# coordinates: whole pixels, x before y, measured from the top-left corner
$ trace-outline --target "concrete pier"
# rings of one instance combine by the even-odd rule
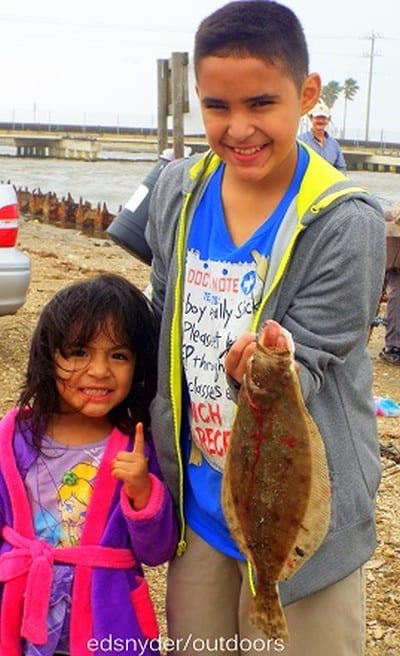
[[[400,173],[400,151],[393,149],[390,150],[381,148],[382,149],[367,150],[363,148],[358,149],[350,149],[342,148],[348,171],[356,170],[363,171]]]
[[[14,143],[17,149],[17,156],[22,157],[27,157],[71,159],[79,159],[89,161],[96,161],[100,147],[96,140],[97,139],[80,137],[75,138],[49,135],[39,135],[35,136],[22,136],[14,137]]]
[[[74,159],[89,161],[97,160],[100,152],[111,152],[116,160],[116,153],[147,153],[156,159],[158,151],[158,140],[156,131],[148,129],[95,126],[51,126],[30,124],[18,126],[11,124],[0,124],[0,145],[16,146],[18,156],[23,157]],[[348,170],[400,173],[400,144],[384,144],[380,142],[367,142],[347,140],[339,140],[346,162]],[[184,135],[185,146],[191,147],[194,152],[203,151],[209,148],[204,135]],[[173,147],[172,134],[167,134],[168,146]]]

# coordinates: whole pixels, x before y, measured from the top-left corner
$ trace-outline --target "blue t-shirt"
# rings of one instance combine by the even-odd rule
[[[236,407],[227,384],[221,352],[240,335],[250,330],[254,314],[266,292],[265,283],[273,244],[287,210],[297,193],[308,162],[308,155],[300,146],[297,167],[288,190],[270,217],[266,219],[244,244],[238,247],[233,242],[226,225],[221,195],[221,186],[225,164],[220,164],[212,177],[196,210],[188,239],[188,247],[185,265],[185,279],[182,324],[183,338],[183,362],[191,410],[189,421],[190,427],[184,436],[184,455],[187,468],[185,495],[185,514],[188,525],[216,549],[236,558],[243,558],[229,532],[221,506],[221,483],[225,456],[230,437]]]

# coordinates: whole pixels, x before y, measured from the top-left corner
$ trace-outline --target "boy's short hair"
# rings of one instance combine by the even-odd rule
[[[257,57],[269,63],[282,65],[286,74],[291,77],[299,90],[308,72],[309,62],[308,49],[303,29],[297,17],[291,9],[272,0],[235,0],[218,9],[201,22],[195,35],[194,56],[194,66],[197,77],[200,61],[207,56],[245,55]]]

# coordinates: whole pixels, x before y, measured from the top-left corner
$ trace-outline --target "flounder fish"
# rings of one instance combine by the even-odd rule
[[[258,339],[254,354],[249,360],[246,373],[238,395],[238,406],[225,462],[222,486],[222,503],[226,519],[232,535],[241,551],[252,566],[255,577],[255,592],[250,609],[250,622],[268,637],[290,641],[278,589],[278,582],[288,579],[307,562],[320,546],[327,532],[330,519],[330,483],[324,447],[320,433],[305,405],[295,367],[293,343],[290,334],[274,321],[268,321]]]

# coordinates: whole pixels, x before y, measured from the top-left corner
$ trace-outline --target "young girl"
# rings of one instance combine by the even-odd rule
[[[8,413],[0,423],[0,656],[70,654],[74,656],[93,654],[156,654],[158,627],[141,564],[160,565],[172,556],[177,542],[177,529],[170,497],[159,477],[159,471],[148,431],[149,417],[148,408],[155,391],[157,340],[156,323],[146,298],[134,285],[116,275],[101,275],[93,279],[72,285],[59,291],[43,310],[32,339],[27,373],[17,408]]]

